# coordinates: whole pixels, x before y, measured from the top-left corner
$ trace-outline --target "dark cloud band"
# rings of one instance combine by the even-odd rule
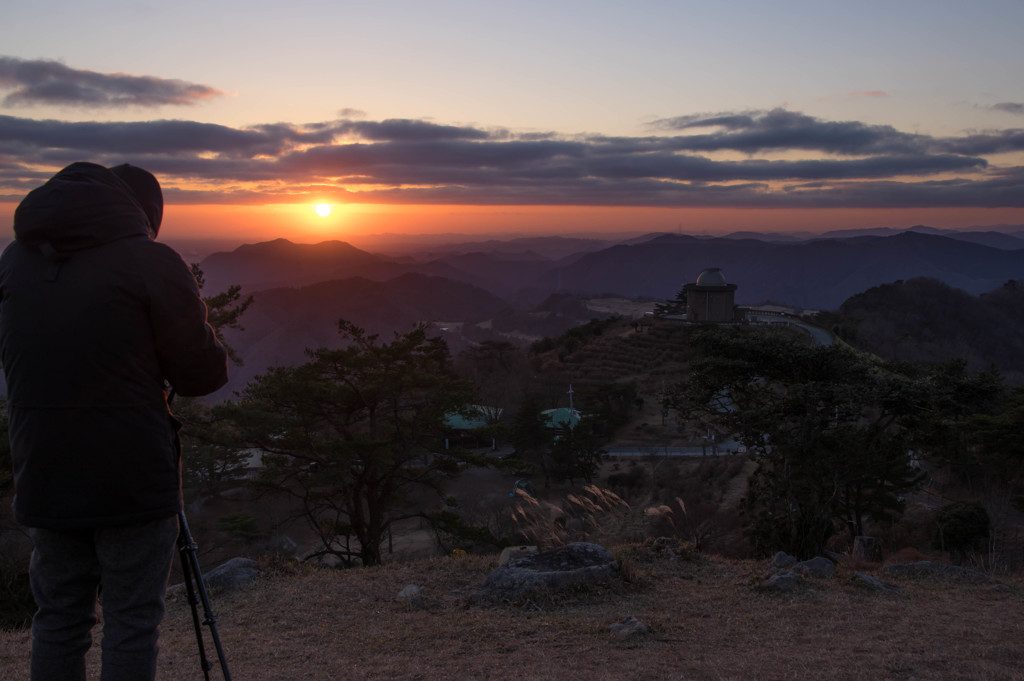
[[[112,165],[127,161],[155,172],[167,187],[170,203],[264,203],[304,201],[310,194],[354,202],[418,204],[785,207],[859,207],[1024,206],[1024,168],[1006,165],[1004,154],[1024,151],[1024,130],[1003,130],[952,138],[905,133],[888,126],[822,120],[796,112],[779,110],[680,117],[656,122],[651,135],[635,137],[565,136],[552,133],[527,134],[405,119],[374,121],[348,118],[305,125],[278,124],[239,128],[182,120],[131,122],[71,122],[0,116],[0,196],[22,196],[29,184],[71,161],[86,160]]]
[[[1002,102],[991,106],[991,109],[1018,115],[1024,115],[1024,103],[1008,102]]]
[[[5,106],[54,105],[91,108],[134,106],[147,107],[191,105],[224,94],[210,86],[148,76],[137,76],[119,73],[107,74],[71,68],[61,62],[50,60],[29,60],[0,56],[0,90],[12,90],[2,99]]]

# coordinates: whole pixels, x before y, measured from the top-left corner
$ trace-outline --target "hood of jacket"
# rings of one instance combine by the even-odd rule
[[[76,162],[61,170],[43,185],[31,191],[15,210],[13,225],[15,238],[25,245],[40,249],[50,258],[68,257],[75,252],[127,237],[140,236],[154,237],[159,224],[154,227],[143,204],[158,202],[162,208],[162,196],[154,178],[156,196],[137,197],[132,187],[114,172],[100,165],[86,162]]]

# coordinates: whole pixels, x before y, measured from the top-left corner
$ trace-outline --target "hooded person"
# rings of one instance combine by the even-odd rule
[[[27,195],[14,212],[14,240],[0,256],[0,353],[8,391],[9,433],[14,474],[14,517],[30,530],[34,543],[29,575],[38,609],[33,619],[32,679],[84,679],[84,652],[90,647],[98,589],[104,594],[103,680],[154,678],[159,623],[181,505],[180,466],[175,423],[168,409],[166,385],[187,396],[210,394],[227,381],[226,353],[206,319],[206,309],[191,271],[174,250],[154,241],[162,221],[163,199],[158,180],[145,170],[127,164],[109,168],[80,161],[67,167]]]

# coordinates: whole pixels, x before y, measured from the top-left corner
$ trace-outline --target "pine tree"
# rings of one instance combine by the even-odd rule
[[[467,464],[486,464],[486,458],[443,446],[444,415],[472,403],[467,384],[453,374],[447,346],[440,339],[428,337],[422,325],[386,343],[343,319],[338,326],[345,348],[308,350],[310,361],[298,367],[275,367],[248,384],[234,410],[236,423],[245,440],[263,451],[263,466],[257,482],[261,487],[292,496],[321,543],[317,555],[335,555],[343,565],[376,565],[382,562],[382,546],[394,521],[423,514],[421,510],[406,507],[409,495],[418,490],[432,491],[440,504],[445,480],[457,475]]]

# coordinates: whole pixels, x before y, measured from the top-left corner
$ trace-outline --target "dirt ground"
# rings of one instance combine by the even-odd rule
[[[768,593],[757,587],[766,574],[763,562],[725,560],[613,547],[624,575],[592,588],[507,602],[476,600],[473,594],[496,564],[495,557],[448,557],[362,570],[316,570],[306,567],[268,573],[249,588],[213,595],[218,627],[233,678],[254,681],[354,679],[400,681],[515,678],[525,681],[781,681],[787,678],[827,681],[1021,681],[1024,677],[1024,623],[1020,615],[1024,591],[1021,580],[993,580],[980,583],[924,582],[884,578],[899,590],[888,594],[857,586],[853,567],[842,567],[832,579],[812,579],[790,593]],[[170,600],[161,638],[158,681],[202,678],[188,605],[177,598]],[[0,679],[27,679],[28,632],[0,632]],[[615,636],[610,627],[632,615],[648,630],[626,639]],[[422,588],[422,599],[415,604],[398,596],[411,583]],[[91,678],[98,678],[99,650],[95,644],[87,659]],[[222,678],[217,668],[210,678]]]

